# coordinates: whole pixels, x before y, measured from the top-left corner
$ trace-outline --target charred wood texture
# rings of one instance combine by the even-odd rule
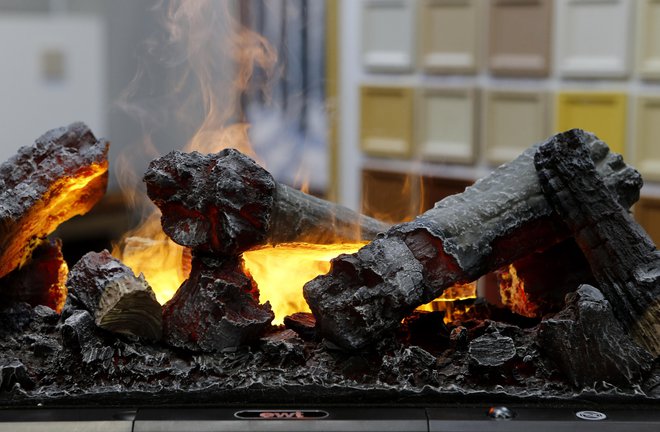
[[[66,282],[68,269],[61,252],[61,242],[59,239],[54,241],[42,240],[34,250],[29,260],[22,268],[16,269],[0,280],[0,301],[7,300],[13,302],[26,302],[32,306],[45,305],[56,311],[61,311],[67,295]]]
[[[331,271],[327,275],[318,277],[305,285],[304,295],[317,321],[317,331],[345,349],[359,349],[399,326],[401,320],[418,306],[426,303],[441,295],[444,289],[456,283],[466,283],[536,251],[545,249],[569,237],[571,233],[545,198],[540,186],[534,163],[534,155],[541,144],[536,144],[510,163],[504,165],[459,194],[448,197],[411,222],[398,225],[354,254],[341,256],[333,260]],[[576,130],[573,134],[586,143],[606,186],[622,205],[628,207],[638,199],[642,181],[638,172],[624,164],[620,156],[609,152],[608,146],[591,134]]]
[[[238,346],[255,342],[270,325],[274,315],[268,302],[260,306],[258,290],[255,282],[243,272],[241,258],[229,257],[223,260],[213,257],[202,257],[193,253],[191,274],[174,296],[163,308],[164,338],[169,345],[194,351],[215,352],[234,349]]]
[[[215,154],[205,155],[195,152],[190,153],[172,152],[152,162],[144,177],[149,197],[161,210],[163,231],[177,243],[201,252],[225,255],[236,255],[259,245],[302,241],[319,244],[371,239],[389,227],[385,224],[342,207],[306,194],[276,182],[270,174],[248,157],[233,149],[227,149]]]
[[[60,223],[74,216],[85,214],[101,199],[105,192],[107,184],[107,162],[108,142],[95,137],[85,124],[75,123],[70,126],[52,130],[37,139],[34,145],[20,148],[18,153],[0,166],[0,277],[25,264],[39,240],[54,231]]]
[[[660,355],[660,254],[652,240],[634,220],[625,208],[620,205],[605,185],[589,155],[588,144],[581,134],[574,130],[558,135],[541,147],[535,157],[541,187],[548,200],[567,225],[588,261],[601,291],[612,306],[615,316],[632,332],[636,341],[655,355]],[[617,160],[618,167],[624,167],[623,160]]]
[[[651,370],[653,359],[651,355],[634,343],[614,315],[610,304],[599,290],[589,285],[583,285],[574,293],[568,294],[566,308],[551,318],[543,321],[539,328],[539,345],[549,358],[553,360],[569,380],[576,388],[593,387],[603,381],[619,386],[630,387],[641,383]]]
[[[131,270],[115,258],[110,255],[107,250],[99,253],[91,252],[82,257],[73,267],[69,273],[67,284],[70,300],[73,304],[81,306],[93,316],[95,324],[99,327],[112,332],[134,335],[153,340],[160,340],[162,333],[162,309],[155,296],[154,292],[144,279],[143,275],[136,277]]]

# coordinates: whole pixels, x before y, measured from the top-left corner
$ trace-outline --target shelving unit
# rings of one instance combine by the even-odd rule
[[[660,149],[660,1],[594,0],[414,0],[343,0],[339,12],[339,166],[343,167],[338,190],[341,202],[353,208],[383,212],[383,204],[374,200],[386,200],[399,217],[410,212],[396,212],[394,197],[408,196],[407,208],[425,209],[444,193],[455,192],[491,171],[494,167],[517,156],[524,148],[558,131],[577,126],[593,131],[642,172],[646,182],[636,213],[640,221],[660,244]],[[387,192],[368,193],[374,187],[386,188]],[[397,190],[418,187],[418,192]]]

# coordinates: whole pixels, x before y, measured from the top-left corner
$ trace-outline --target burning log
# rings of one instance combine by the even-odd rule
[[[34,250],[29,260],[22,268],[16,269],[3,278],[1,283],[3,288],[0,294],[0,300],[4,299],[14,302],[26,302],[33,306],[44,305],[60,313],[66,299],[67,291],[65,283],[67,278],[68,268],[61,251],[61,243],[59,239],[54,241],[40,240],[38,245]]]
[[[227,149],[215,154],[205,155],[195,152],[190,153],[172,152],[152,162],[144,177],[149,198],[161,209],[163,230],[174,242],[201,252],[232,256],[237,255],[258,245],[300,242],[323,244],[371,239],[388,228],[386,224],[276,182],[270,174],[251,159],[234,149]]]
[[[466,283],[536,251],[545,249],[568,237],[570,232],[545,198],[540,186],[533,159],[540,144],[536,144],[510,163],[502,166],[461,193],[448,197],[411,222],[398,225],[354,254],[341,256],[333,260],[331,272],[307,283],[304,288],[304,295],[317,321],[317,329],[321,335],[348,349],[359,349],[399,326],[402,319],[417,307],[439,297],[444,289],[457,283]],[[587,132],[576,130],[570,136],[584,142],[606,186],[623,206],[628,207],[638,199],[642,181],[638,172],[624,164],[620,156],[610,153],[606,144]]]
[[[16,269],[2,279],[2,290],[0,294],[0,299],[5,299],[15,302],[25,302],[33,306],[44,305],[58,312],[62,310],[66,296],[66,279],[68,268],[62,254],[62,242],[58,240],[51,241],[47,240],[40,240],[28,262],[21,268]]]
[[[255,282],[242,269],[242,259],[238,257],[229,257],[223,260],[193,254],[191,274],[174,296],[163,308],[164,338],[169,345],[194,351],[212,352],[234,349],[240,345],[256,341],[268,327],[274,316],[269,303],[259,305],[259,293]]]
[[[151,288],[144,279],[143,275],[136,277],[131,270],[108,253],[108,251],[104,251],[99,253],[91,252],[82,257],[73,267],[70,272],[67,283],[71,302],[82,306],[92,315],[97,326],[111,332],[128,334],[147,338],[153,340],[160,340],[162,332],[162,310]]]
[[[587,259],[602,292],[611,305],[615,315],[632,334],[637,342],[656,356],[660,355],[660,253],[651,239],[616,200],[605,186],[588,154],[588,149],[583,137],[574,130],[557,136],[539,148],[535,158],[541,187],[547,199],[569,228]],[[624,167],[622,159],[617,161],[618,166]]]
[[[0,277],[25,264],[36,246],[62,222],[76,215],[86,214],[104,195],[107,184],[107,155],[109,143],[104,140],[98,140],[84,123],[75,123],[70,126],[52,130],[37,139],[33,146],[20,148],[18,153],[0,166]]]

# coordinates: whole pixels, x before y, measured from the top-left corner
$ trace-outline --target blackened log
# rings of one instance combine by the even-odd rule
[[[298,312],[291,315],[284,317],[283,322],[286,328],[293,330],[305,340],[314,340],[316,337],[316,324],[314,316],[310,313],[306,312]]]
[[[74,216],[85,214],[101,199],[106,191],[108,162],[107,155],[109,143],[94,136],[87,126],[82,123],[75,123],[68,126],[49,131],[35,141],[35,145],[19,148],[18,153],[0,166],[0,277],[25,264],[39,239],[45,237],[56,229],[59,224]]]
[[[559,313],[541,322],[539,329],[539,345],[546,355],[552,359],[572,384],[577,388],[592,387],[604,381],[616,385],[630,388],[641,383],[651,369],[653,359],[651,355],[633,342],[613,313],[610,304],[599,290],[589,285],[583,285],[574,293],[568,294],[565,308]]]
[[[547,199],[566,223],[588,261],[601,290],[611,305],[615,315],[633,335],[636,341],[655,355],[660,355],[660,254],[654,243],[624,207],[620,205],[605,185],[595,166],[588,156],[589,152],[585,140],[575,131],[569,131],[557,136],[539,148],[535,160],[541,187]],[[622,161],[618,161],[620,166],[624,166]]]
[[[195,152],[190,153],[172,152],[152,162],[144,177],[147,187],[147,194],[162,212],[161,222],[165,233],[177,243],[202,252],[226,255],[237,255],[258,245],[291,242],[304,242],[323,244],[371,239],[388,228],[386,224],[359,214],[349,209],[306,194],[276,182],[270,174],[251,159],[234,149],[227,149],[215,154],[205,155]]]
[[[28,262],[21,268],[17,268],[0,280],[0,301],[21,302],[26,302],[33,306],[44,305],[58,312],[62,310],[67,294],[66,283],[68,268],[61,251],[61,240],[42,240],[34,250]]]
[[[555,313],[561,310],[564,306],[565,297],[568,293],[573,292],[582,284],[596,284],[588,262],[573,238],[570,238],[543,251],[532,253],[516,261],[509,266],[497,272],[497,279],[499,284],[502,303],[515,313],[532,318],[539,318],[549,313]]]
[[[304,295],[315,317],[320,334],[346,349],[359,349],[398,327],[402,319],[417,307],[439,297],[444,289],[457,283],[467,283],[533,252],[545,249],[570,236],[570,232],[545,198],[541,190],[533,160],[540,143],[527,150],[511,163],[503,165],[459,194],[448,197],[411,222],[398,225],[354,254],[341,256],[333,260],[330,272],[307,283],[304,288]],[[591,155],[607,186],[626,208],[637,200],[642,183],[639,173],[623,163],[620,156],[609,152],[608,146],[593,135],[583,131],[574,131],[591,149]]]
[[[155,296],[154,292],[145,280],[143,275],[136,277],[130,269],[115,258],[107,251],[87,253],[75,264],[69,273],[67,285],[72,303],[81,306],[92,315],[97,326],[112,332],[134,335],[153,340],[160,340],[162,333],[162,309]]]
[[[229,257],[222,259],[200,256],[193,253],[191,274],[171,300],[163,306],[164,340],[171,346],[199,352],[217,352],[234,349],[239,346],[257,341],[269,326],[274,317],[269,302],[260,306],[258,289],[254,280],[244,273],[242,259],[238,257]]]

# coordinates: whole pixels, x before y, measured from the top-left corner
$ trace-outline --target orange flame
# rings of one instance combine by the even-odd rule
[[[525,290],[525,283],[518,275],[514,265],[510,265],[497,271],[497,276],[499,284],[500,294],[502,303],[516,313],[528,317],[537,317],[537,306],[528,300]]]

